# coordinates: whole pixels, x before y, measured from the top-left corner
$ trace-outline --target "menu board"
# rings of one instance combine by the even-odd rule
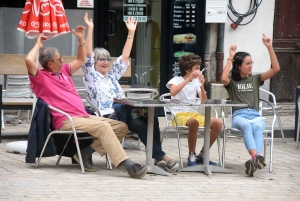
[[[196,35],[197,31],[196,27],[197,23],[196,12],[196,4],[197,0],[174,0],[173,31],[174,35],[173,36],[173,76],[177,76],[180,72],[178,64],[178,58],[185,55],[196,53],[196,42],[197,40]]]
[[[138,22],[147,22],[147,8],[148,0],[124,0],[123,3],[123,21],[127,21],[128,17],[132,17],[136,18]]]

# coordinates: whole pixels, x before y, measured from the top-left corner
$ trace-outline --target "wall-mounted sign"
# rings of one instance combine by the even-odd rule
[[[94,0],[77,0],[77,7],[80,8],[94,8]]]
[[[179,75],[180,71],[178,65],[178,58],[185,55],[190,54],[196,53],[196,35],[197,31],[196,22],[197,18],[196,17],[196,4],[197,0],[174,0],[173,31],[174,35],[173,36],[173,76]]]
[[[226,23],[227,19],[227,0],[206,0],[206,7],[205,22],[208,23]]]
[[[138,22],[147,22],[147,6],[148,0],[124,0],[123,3],[123,20],[126,21],[127,21],[128,17],[132,17],[136,18]]]

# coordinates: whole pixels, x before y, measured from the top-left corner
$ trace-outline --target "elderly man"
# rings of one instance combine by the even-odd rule
[[[78,70],[85,62],[86,54],[85,56],[84,26],[77,26],[73,33],[78,38],[78,54],[76,59],[70,63],[64,65],[62,58],[57,49],[51,47],[43,48],[40,53],[39,61],[43,69],[39,70],[35,64],[35,57],[39,50],[43,46],[42,41],[48,39],[42,35],[37,39],[36,43],[32,49],[28,54],[25,60],[29,75],[32,89],[36,95],[47,103],[67,113],[71,116],[76,128],[85,131],[97,139],[89,146],[81,151],[84,167],[86,171],[96,171],[95,167],[90,163],[89,157],[95,150],[102,156],[106,153],[108,153],[113,163],[117,167],[124,166],[130,176],[134,178],[141,178],[149,171],[149,167],[144,167],[130,160],[127,156],[119,141],[128,131],[127,125],[121,122],[87,114],[81,99],[77,92],[73,82],[70,76]],[[51,110],[52,120],[52,125],[55,129],[66,130],[70,130],[71,126],[69,122],[64,116],[57,112]],[[76,153],[73,157],[78,163],[80,161]]]

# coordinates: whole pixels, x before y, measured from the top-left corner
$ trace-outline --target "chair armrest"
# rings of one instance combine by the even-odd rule
[[[177,128],[178,126],[178,124],[175,112],[169,107],[168,106],[164,106],[164,109],[170,110],[168,111],[171,113],[171,117],[173,117]]]
[[[261,101],[267,104],[268,104],[269,109],[268,107],[269,110],[270,108],[273,112],[274,115],[275,113],[275,105],[274,105],[268,101],[260,98],[259,101]]]
[[[94,112],[98,115],[96,116],[101,116],[102,117],[100,109],[92,103],[89,97],[86,97],[87,102],[89,103],[92,108],[97,112]]]
[[[261,101],[269,105],[269,106],[272,110],[273,111],[272,126],[271,124],[272,134],[274,130],[275,121],[276,119],[275,106],[271,103],[270,102],[263,99],[259,99],[259,101]]]
[[[61,114],[65,115],[68,119],[71,125],[72,129],[73,132],[77,132],[76,131],[74,124],[70,115],[54,107],[50,105],[48,105],[49,109],[53,110]]]
[[[262,88],[259,88],[259,90],[268,94],[272,97],[273,103],[275,107],[276,105],[276,99],[274,94],[273,93],[266,90]]]
[[[166,94],[162,94],[159,99],[161,101],[163,101],[165,98],[166,97],[170,96],[171,98],[171,94],[169,93],[164,93]]]
[[[215,117],[216,118],[218,118],[218,114],[217,110],[213,107],[211,107],[212,111],[214,111]]]

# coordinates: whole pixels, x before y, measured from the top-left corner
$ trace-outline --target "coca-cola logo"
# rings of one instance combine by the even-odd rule
[[[39,22],[33,21],[31,22],[31,26],[35,28],[39,28]]]

